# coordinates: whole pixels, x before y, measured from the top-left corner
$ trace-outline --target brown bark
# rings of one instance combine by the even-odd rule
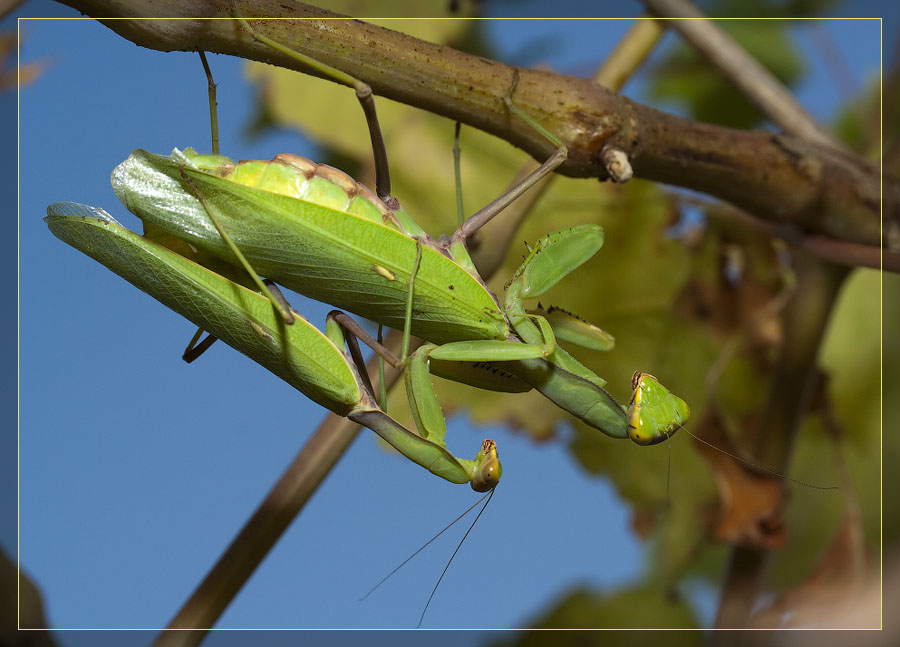
[[[786,135],[735,130],[680,118],[634,102],[589,81],[541,71],[520,69],[513,101],[565,142],[570,156],[558,171],[574,177],[608,177],[600,153],[608,143],[628,153],[636,177],[672,184],[707,193],[734,204],[762,219],[795,226],[804,231],[844,241],[873,245],[880,245],[880,169],[853,155]],[[252,22],[255,28],[287,46],[343,70],[370,84],[376,93],[472,125],[507,140],[541,160],[549,156],[553,148],[536,130],[510,115],[501,98],[513,84],[515,68],[354,20],[341,20],[330,12],[300,4],[283,5],[274,0],[252,0],[234,3],[241,15],[305,19]],[[124,37],[140,45],[165,51],[198,49],[234,55],[309,72],[301,64],[256,41],[230,18],[231,3],[208,0],[192,3],[163,0],[66,0],[66,4],[98,18],[120,18],[102,22]],[[885,223],[892,228],[900,221],[900,183],[885,180]],[[178,20],[121,20],[134,17],[182,17]]]

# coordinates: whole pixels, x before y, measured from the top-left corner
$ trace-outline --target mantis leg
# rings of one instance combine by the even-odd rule
[[[233,241],[228,233],[220,224],[220,220],[216,215],[216,208],[206,198],[186,173],[181,167],[181,178],[184,184],[201,203],[214,226],[223,240],[246,271],[251,280],[255,283],[261,294],[265,295],[276,310],[280,314],[285,325],[293,325],[294,319],[283,298],[279,301],[270,289],[262,280]]]
[[[207,80],[210,117],[211,138],[212,154],[219,155],[219,144],[217,110],[216,85],[204,51],[198,51]],[[199,327],[182,354],[182,359],[187,363],[191,363],[212,346],[218,339],[210,333],[199,345],[197,342],[204,331]]]
[[[216,86],[204,51],[199,51],[199,55],[204,69],[207,80],[210,116],[211,139],[212,153],[219,156],[219,141],[217,111]]]
[[[283,45],[257,31],[242,17],[234,9],[234,15],[246,31],[256,40],[296,60],[343,85],[353,88],[363,110],[368,125],[375,163],[376,193],[391,209],[399,208],[399,203],[391,195],[391,181],[386,150],[376,112],[372,89],[369,85],[338,69],[323,63]]]
[[[187,363],[191,363],[199,357],[215,343],[219,339],[210,332],[200,343],[197,343],[204,332],[203,328],[198,328],[182,355],[182,359]],[[282,308],[292,312],[291,306],[281,291],[274,282],[265,279],[263,282],[268,289],[272,297],[281,304]]]
[[[413,266],[410,275],[407,292],[407,298],[404,317],[404,326],[402,342],[402,350],[401,361],[405,363],[407,359],[408,355],[412,317],[412,310],[415,286],[415,282],[421,262],[422,252],[422,244],[421,239],[416,239],[416,254]]]
[[[568,154],[566,145],[558,138],[542,126],[530,116],[512,102],[512,96],[520,78],[516,69],[513,81],[503,99],[510,112],[520,118],[545,137],[556,149],[551,156],[534,171],[513,187],[468,218],[457,230],[454,235],[454,240],[464,241],[544,177],[553,171],[566,161]]]
[[[198,328],[182,355],[182,359],[187,363],[191,363],[205,352],[218,340],[214,335],[208,334],[199,344],[197,343],[205,330]]]
[[[358,339],[368,346],[382,359],[396,368],[402,367],[403,362],[380,342],[376,340],[351,317],[342,311],[334,310],[327,315],[326,322],[326,335],[338,345],[345,343],[363,382],[369,393],[374,399],[375,393],[362,356],[359,348]],[[340,330],[335,330],[334,326],[338,326]],[[383,408],[383,402],[378,405]]]
[[[371,429],[408,458],[435,473],[455,482],[461,477],[470,482],[473,489],[480,492],[494,489],[503,471],[497,456],[496,444],[487,438],[473,461],[457,459],[446,448],[446,425],[437,397],[431,384],[426,356],[417,349],[409,359],[404,376],[411,409],[418,434],[411,433],[377,406],[361,406],[349,414],[349,418]],[[355,365],[360,380],[374,402],[374,391],[358,346],[357,338],[372,347],[384,360],[397,367],[405,365],[391,351],[377,342],[352,318],[340,311],[331,311],[327,317],[326,336],[339,347],[346,345]]]

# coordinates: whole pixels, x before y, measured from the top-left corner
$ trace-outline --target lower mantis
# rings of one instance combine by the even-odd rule
[[[600,227],[588,226],[554,233],[541,239],[509,282],[504,309],[486,289],[465,249],[466,238],[565,158],[565,146],[513,105],[514,79],[505,100],[511,112],[525,119],[557,145],[557,152],[521,184],[468,219],[451,238],[433,239],[418,227],[391,196],[386,159],[368,87],[334,69],[293,53],[307,64],[356,89],[369,121],[378,169],[376,197],[341,173],[292,156],[280,156],[271,162],[233,163],[226,158],[176,151],[169,159],[138,151],[113,172],[113,185],[121,200],[153,230],[180,238],[202,252],[198,259],[211,264],[209,254],[218,258],[217,270],[243,282],[251,275],[264,295],[270,291],[256,279],[258,273],[295,290],[431,341],[408,358],[385,357],[406,366],[408,391],[419,434],[397,432],[407,443],[391,442],[412,460],[457,483],[461,474],[481,486],[476,469],[493,450],[483,448],[478,457],[451,476],[431,467],[444,456],[443,420],[428,379],[429,367],[446,376],[487,385],[459,367],[472,362],[492,362],[546,395],[557,404],[608,435],[648,445],[666,438],[688,419],[687,406],[646,373],[634,375],[634,395],[627,411],[602,389],[605,382],[556,345],[554,327],[562,337],[572,321],[550,324],[542,315],[526,311],[522,300],[540,295],[598,251],[604,239]],[[272,299],[284,325],[267,331],[268,338],[286,344],[282,354],[290,357],[308,339],[305,333],[294,341],[295,316],[286,306]],[[75,207],[50,207],[53,231],[74,245],[76,237],[60,218]],[[225,332],[230,344],[255,358],[263,353],[232,332]],[[305,392],[317,392],[321,386],[316,374],[306,373],[296,386]],[[347,320],[336,317],[329,321],[331,342],[344,342],[337,330]],[[364,392],[358,373],[343,385]],[[338,413],[348,404],[338,400],[323,403]],[[222,269],[222,262],[243,265],[248,271]],[[334,360],[350,367],[345,355],[330,351]],[[255,38],[279,47],[240,21]],[[121,246],[121,238],[107,238],[102,245]],[[353,405],[376,411],[364,397]],[[439,448],[417,442],[437,438]],[[355,410],[343,415],[371,418]],[[210,302],[212,312],[223,306]],[[210,326],[199,324],[219,336]]]
[[[263,296],[203,267],[165,247],[127,230],[101,209],[70,203],[55,203],[48,207],[47,224],[55,235],[94,258],[139,288],[264,366],[322,406],[372,429],[407,457],[445,479],[455,483],[470,482],[475,491],[487,491],[495,486],[502,473],[494,441],[485,440],[476,458],[470,461],[458,459],[447,451],[442,434],[432,426],[428,437],[407,430],[379,409],[347,352],[343,350],[344,336],[334,317],[329,317],[325,335],[292,311],[293,325],[284,327]],[[436,404],[423,401],[423,407]]]

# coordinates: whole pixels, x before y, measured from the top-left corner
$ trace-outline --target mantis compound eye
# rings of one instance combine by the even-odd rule
[[[471,486],[474,491],[479,492],[486,492],[492,490],[498,483],[502,474],[502,466],[499,460],[496,448],[496,443],[489,439],[483,441],[481,449],[476,458],[476,463],[475,474],[471,481]]]

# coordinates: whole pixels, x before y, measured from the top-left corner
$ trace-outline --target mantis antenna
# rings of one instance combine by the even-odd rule
[[[421,627],[422,622],[436,591],[449,567],[459,550],[490,501],[496,488],[492,489],[432,537],[387,574],[358,600],[362,601],[366,599],[391,577],[429,545],[467,515],[475,508],[484,501],[484,505],[478,513],[449,559],[435,585],[423,609],[416,628]]]
[[[432,591],[421,614],[416,628],[420,628],[428,608],[442,580],[454,558],[460,549],[463,543],[488,505],[495,491],[495,487],[490,492],[484,505],[475,518],[456,548],[445,566]]]
[[[772,475],[813,489],[824,490],[840,490],[839,486],[833,485],[829,486],[817,485],[793,478],[769,468],[763,465],[737,455],[713,444],[709,442],[692,432],[682,425],[678,425],[680,429],[699,442],[719,452],[751,467]]]

